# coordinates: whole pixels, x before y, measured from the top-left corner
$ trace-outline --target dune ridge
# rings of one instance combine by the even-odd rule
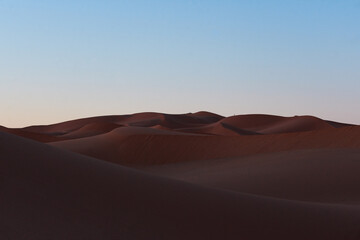
[[[169,129],[176,131],[180,131],[198,133],[211,135],[230,136],[264,134],[272,134],[309,131],[337,128],[353,126],[353,125],[324,120],[310,116],[306,116],[284,117],[271,115],[257,114],[240,115],[225,117],[209,112],[202,111],[202,112],[182,114],[167,114],[152,112],[131,114],[127,115],[120,115],[93,117],[73,120],[55,124],[40,126],[33,126],[17,129],[20,133],[18,135],[24,132],[29,135],[36,134],[48,135],[53,138],[47,138],[45,142],[71,139],[89,135],[90,136],[102,134],[114,129],[116,125],[120,126],[147,127]],[[93,125],[92,130],[92,134],[87,130],[81,130],[88,125]],[[75,133],[79,131],[83,131],[83,134]],[[15,130],[13,133],[17,134]]]

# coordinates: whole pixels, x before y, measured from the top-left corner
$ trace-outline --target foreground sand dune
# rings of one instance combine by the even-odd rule
[[[91,158],[84,157],[3,133],[0,134],[1,148],[2,190],[0,223],[1,228],[0,235],[3,239],[240,239],[357,239],[359,235],[360,208],[351,206],[307,203],[269,198],[207,188],[163,178],[160,178]]]
[[[360,204],[360,193],[359,189],[360,177],[360,148],[355,149],[313,149],[289,151],[257,155],[248,157],[223,159],[213,159],[201,161],[182,162],[171,164],[149,166],[142,169],[151,173],[170,178],[181,180],[206,186],[242,192],[279,198],[315,202],[320,202],[350,204],[356,205]]]
[[[0,239],[218,239],[360,239],[360,126],[322,120],[311,116],[284,117],[268,115],[244,115],[225,117],[208,112],[183,114],[141,113],[128,115],[93,117],[44,126],[33,126],[20,129],[0,128]]]

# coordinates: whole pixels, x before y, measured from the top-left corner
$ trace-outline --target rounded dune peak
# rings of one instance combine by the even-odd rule
[[[259,114],[249,114],[247,115],[238,115],[225,118],[221,122],[230,126],[263,134],[272,134],[292,132],[298,132],[319,130],[335,128],[326,121],[316,117],[307,115],[301,116],[287,117],[271,115]]]
[[[329,129],[333,129],[334,127],[324,120],[321,119],[313,116],[309,116],[305,115],[306,116],[300,116],[288,117],[281,120],[277,122],[267,126],[260,130],[259,132],[266,134],[281,133],[294,132],[311,131]]]
[[[89,123],[78,129],[70,132],[61,136],[62,139],[67,139],[80,138],[92,136],[106,133],[111,131],[116,128],[124,126],[115,123],[109,122],[95,122],[93,123]]]
[[[189,114],[191,115],[191,116],[202,119],[210,123],[213,123],[218,121],[226,117],[219,115],[218,114],[206,111],[200,111],[198,112]]]
[[[0,132],[10,133],[11,134],[19,136],[25,138],[31,139],[39,142],[43,142],[45,143],[49,142],[53,142],[61,140],[53,136],[51,136],[44,134],[33,132],[28,132],[21,129],[13,128],[8,128],[1,126],[0,127]]]
[[[88,124],[101,123],[115,123],[126,117],[126,115],[110,115],[108,116],[100,116],[84,118],[73,120],[63,122],[54,124],[46,125],[35,126],[31,126],[23,128],[24,131],[32,132],[41,133],[52,135],[63,135],[81,128]]]
[[[190,114],[190,115],[200,117],[215,117],[221,119],[225,117],[223,116],[212,112],[206,111],[197,111],[199,112],[191,113]]]

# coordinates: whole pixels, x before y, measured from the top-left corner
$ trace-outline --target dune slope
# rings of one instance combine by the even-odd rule
[[[360,179],[360,148],[355,149],[313,149],[289,151],[255,155],[246,157],[223,159],[213,159],[201,161],[181,162],[172,164],[158,165],[147,167],[142,169],[161,176],[185,181],[206,186],[273,197],[287,199],[315,202],[320,202],[350,204],[360,205],[360,191],[358,191]]]
[[[149,128],[136,128],[132,127],[116,129],[108,133],[92,137],[62,141],[51,143],[51,145],[64,149],[108,161],[128,165],[142,165],[163,164],[177,162],[236,157],[257,154],[304,149],[333,148],[360,148],[360,127],[356,126],[354,127],[335,128],[324,130],[282,134],[260,135],[216,136],[197,135],[189,133],[182,133],[175,131],[162,131],[155,129],[150,131]]]
[[[228,191],[212,189],[149,175],[113,164],[59,150],[45,145],[4,133],[0,133],[1,174],[0,223],[0,238],[5,239],[358,239],[360,235],[358,224],[360,220],[360,208],[341,205],[317,204],[267,198]]]

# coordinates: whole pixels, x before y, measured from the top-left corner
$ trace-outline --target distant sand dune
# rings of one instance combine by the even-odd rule
[[[62,141],[51,143],[51,145],[108,161],[114,162],[127,165],[139,164],[143,165],[160,164],[175,162],[202,160],[218,158],[225,158],[257,154],[304,149],[331,148],[360,148],[360,127],[355,127],[347,127],[335,129],[282,134],[239,136],[215,136],[187,134],[175,131],[162,131],[146,128],[120,128],[105,134],[99,135],[92,137]]]
[[[270,134],[291,132],[310,131],[335,128],[332,125],[325,121],[315,117],[309,116],[283,117],[268,115],[262,115],[240,115],[226,118],[220,121],[227,124],[232,126],[247,130],[264,134]]]

